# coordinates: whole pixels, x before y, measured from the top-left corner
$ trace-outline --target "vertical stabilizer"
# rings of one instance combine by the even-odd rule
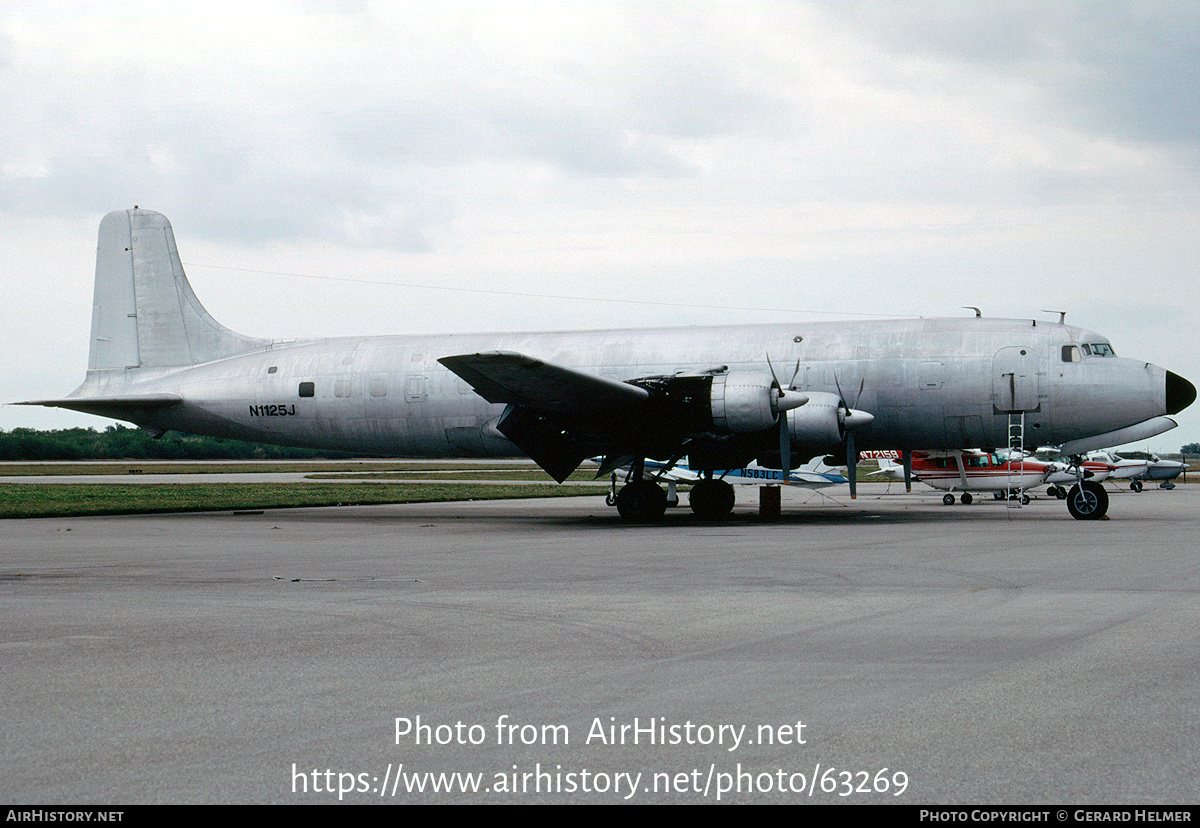
[[[143,367],[187,366],[245,352],[269,345],[269,340],[255,339],[234,332],[216,322],[196,298],[183,271],[170,222],[160,213],[137,209],[106,214],[99,229],[89,367],[89,371]]]

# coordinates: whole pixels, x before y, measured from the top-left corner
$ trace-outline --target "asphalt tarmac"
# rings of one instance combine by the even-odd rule
[[[700,523],[686,508],[670,510],[661,526],[626,526],[597,498],[299,509],[244,515],[225,513],[4,521],[0,526],[0,796],[6,804],[259,803],[619,803],[1188,804],[1200,801],[1200,486],[1182,485],[1172,491],[1116,492],[1106,521],[1072,521],[1061,502],[1043,498],[1019,510],[988,498],[946,508],[930,489],[907,496],[868,485],[856,503],[789,489],[779,521],[759,520],[754,488],[738,488],[741,505],[729,523]]]

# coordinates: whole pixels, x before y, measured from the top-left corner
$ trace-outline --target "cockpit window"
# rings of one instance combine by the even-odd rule
[[[1115,353],[1111,346],[1107,343],[1099,342],[1101,343],[1091,343],[1091,349],[1092,355],[1099,356],[1115,356]]]
[[[1079,349],[1076,345],[1066,345],[1062,347],[1062,361],[1067,363],[1080,362],[1083,360]]]
[[[1083,344],[1081,347],[1084,354],[1087,355],[1091,355],[1092,352],[1089,344]]]

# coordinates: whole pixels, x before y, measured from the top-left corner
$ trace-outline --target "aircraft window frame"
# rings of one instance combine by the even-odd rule
[[[315,397],[315,383],[311,381],[304,381],[299,383],[298,392],[299,397],[304,398],[310,398]]]
[[[1082,356],[1079,347],[1073,344],[1069,344],[1062,346],[1061,355],[1062,362],[1067,363],[1077,363],[1082,362]]]
[[[1091,351],[1093,356],[1106,357],[1111,357],[1116,356],[1115,351],[1109,343],[1101,342],[1091,343]]]
[[[1084,354],[1090,356],[1092,352],[1089,344],[1084,343],[1080,346]]]

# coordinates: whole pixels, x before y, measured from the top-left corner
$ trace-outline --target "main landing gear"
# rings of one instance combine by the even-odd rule
[[[621,488],[616,494],[615,503],[619,514],[623,520],[633,523],[647,523],[656,521],[662,518],[668,505],[667,493],[655,483],[642,479],[633,479]]]
[[[668,505],[673,505],[664,489],[654,482],[641,476],[631,474],[626,484],[617,489],[615,475],[613,481],[614,492],[607,498],[608,505],[615,505],[621,518],[628,523],[654,523],[662,518]],[[731,513],[735,503],[735,492],[732,485],[722,480],[714,480],[711,476],[699,480],[693,485],[688,498],[692,511],[702,519],[717,520],[725,518]]]
[[[722,480],[715,480],[710,477],[698,481],[692,488],[689,497],[689,504],[692,510],[698,517],[706,519],[722,519],[731,513],[735,503],[735,493],[732,485]]]

